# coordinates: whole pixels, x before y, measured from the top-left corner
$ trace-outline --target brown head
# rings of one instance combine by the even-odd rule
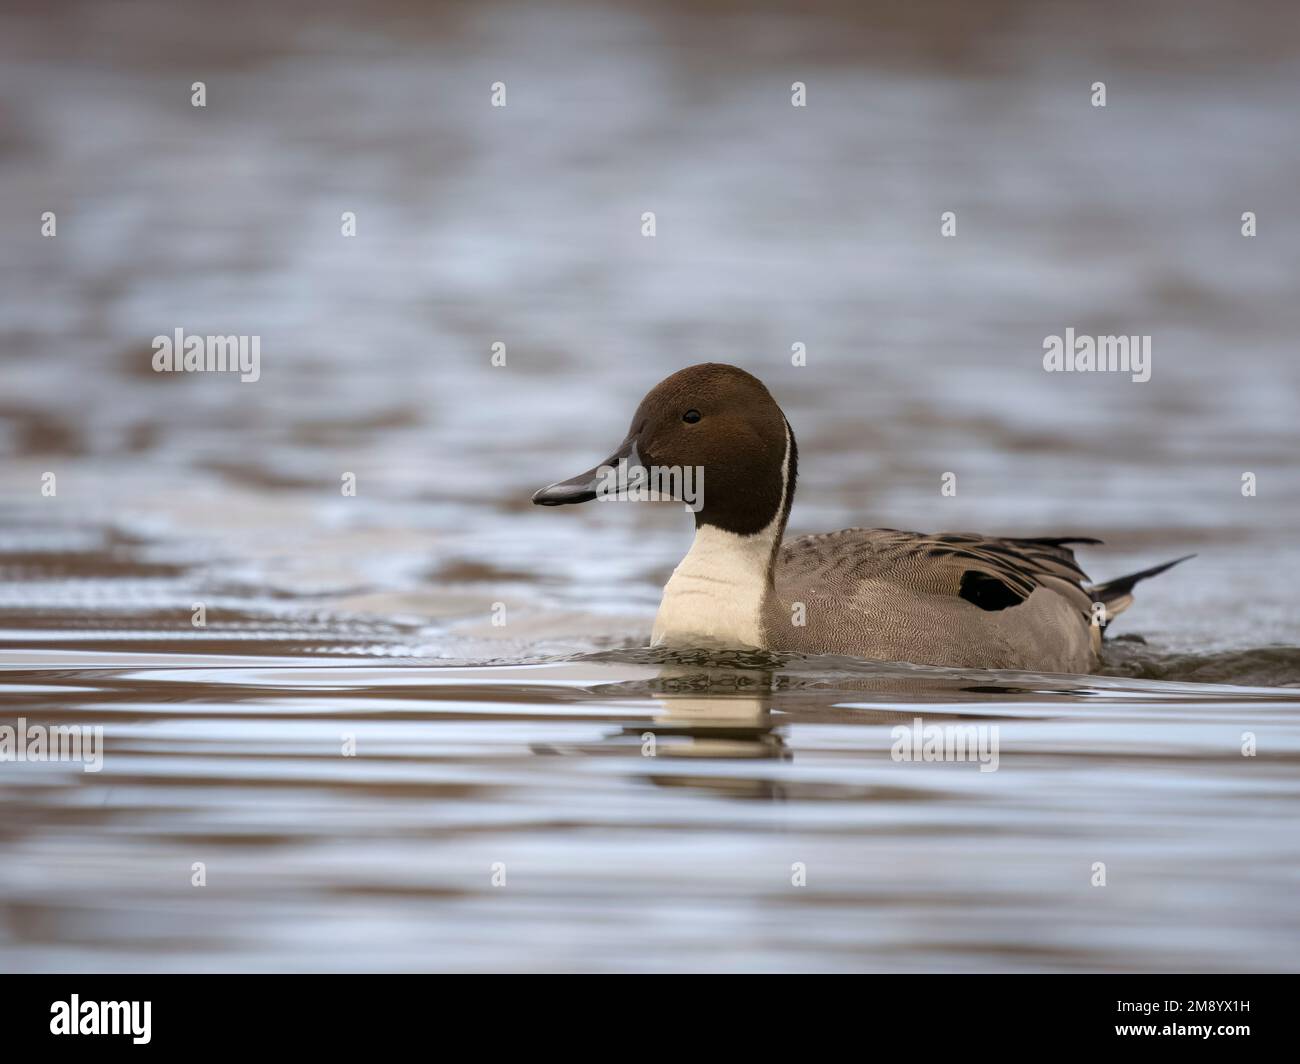
[[[661,381],[645,397],[635,412],[625,441],[606,462],[578,476],[542,489],[532,497],[537,505],[557,505],[590,501],[598,496],[602,472],[626,459],[628,467],[659,468],[701,467],[704,472],[700,506],[696,513],[696,525],[708,524],[743,536],[758,533],[779,517],[783,525],[794,493],[797,465],[797,448],[784,414],[760,380],[735,366],[706,362],[682,370]]]

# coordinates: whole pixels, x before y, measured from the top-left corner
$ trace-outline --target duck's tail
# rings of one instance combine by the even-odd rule
[[[1132,590],[1138,582],[1161,573],[1184,561],[1196,556],[1194,553],[1163,564],[1092,586],[1089,590],[1094,601],[1103,603],[1106,608],[1107,617],[1112,618],[1127,609],[1133,602]]]

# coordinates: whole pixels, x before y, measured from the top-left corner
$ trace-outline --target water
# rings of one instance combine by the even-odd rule
[[[1089,16],[1029,3],[882,15],[632,7],[242,10],[225,19],[147,3],[83,12],[75,28],[38,6],[0,15],[0,222],[0,722],[103,726],[104,766],[0,762],[0,968],[7,970],[1294,970],[1300,723],[1297,424],[1300,247],[1290,215],[1300,164],[1294,121],[1300,37],[1280,4],[1242,16],[1188,4]],[[645,651],[659,589],[690,539],[676,506],[529,507],[530,492],[608,454],[642,394],[666,373],[703,358],[737,361],[766,380],[795,426],[802,462],[792,532],[860,524],[1105,538],[1079,556],[1098,580],[1194,551],[1198,558],[1140,588],[1097,677],[1017,676],[829,659]],[[1150,382],[1042,373],[1042,338],[1067,328],[1153,335]],[[261,335],[262,380],[151,373],[151,337],[177,329]],[[893,761],[893,728],[915,721],[997,727],[999,767]],[[1108,108],[1087,106],[1087,85],[1106,78]],[[958,211],[958,238],[937,236],[943,209]],[[190,83],[207,79],[209,107],[189,107]],[[809,83],[809,108],[788,106],[794,79]],[[40,211],[57,211],[58,238],[39,237]],[[501,79],[510,104],[491,110],[487,85]],[[358,213],[358,237],[339,237],[341,211]],[[1245,209],[1259,213],[1260,236],[1239,236]],[[658,236],[640,237],[641,211],[657,211]],[[958,473],[957,497],[938,494],[942,472]]]

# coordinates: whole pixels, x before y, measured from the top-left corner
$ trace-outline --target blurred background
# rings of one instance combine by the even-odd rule
[[[700,360],[732,361],[761,376],[788,411],[803,457],[792,532],[858,525],[1099,536],[1111,547],[1082,555],[1096,580],[1195,549],[1197,562],[1143,590],[1131,623],[1184,647],[1296,640],[1297,361],[1300,25],[1288,3],[994,3],[630,4],[12,3],[2,15],[0,400],[6,608],[11,621],[67,627],[92,606],[100,635],[207,601],[217,629],[267,637],[267,616],[318,608],[402,622],[408,648],[428,657],[516,657],[645,640],[660,586],[691,537],[677,507],[530,508],[529,493],[608,454],[642,395],[665,374]],[[1042,339],[1065,329],[1153,336],[1153,378],[1043,373]],[[262,380],[151,372],[151,338],[174,331],[261,335]],[[487,625],[491,601],[515,607],[507,632]],[[58,474],[57,500],[39,494],[43,471]],[[940,212],[956,212],[957,236],[940,237]],[[1242,498],[1241,472],[1258,474],[1258,497]],[[939,495],[944,471],[958,473],[957,497]],[[40,235],[44,210],[57,212],[57,238]],[[1244,210],[1257,212],[1258,236],[1240,235]],[[807,84],[807,108],[791,107],[792,82]],[[341,237],[341,212],[356,212],[357,236]],[[192,82],[206,82],[207,107],[191,107]],[[657,236],[641,236],[641,212],[656,212]],[[1092,82],[1106,82],[1107,107],[1091,106]],[[357,497],[340,495],[342,473],[357,474]],[[807,366],[791,365],[793,343],[806,344]],[[508,106],[490,106],[499,80]]]

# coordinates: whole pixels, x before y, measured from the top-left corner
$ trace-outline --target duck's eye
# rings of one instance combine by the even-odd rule
[[[701,420],[701,415],[699,411],[695,409],[690,409],[683,415],[682,420],[690,425],[698,422]]]

